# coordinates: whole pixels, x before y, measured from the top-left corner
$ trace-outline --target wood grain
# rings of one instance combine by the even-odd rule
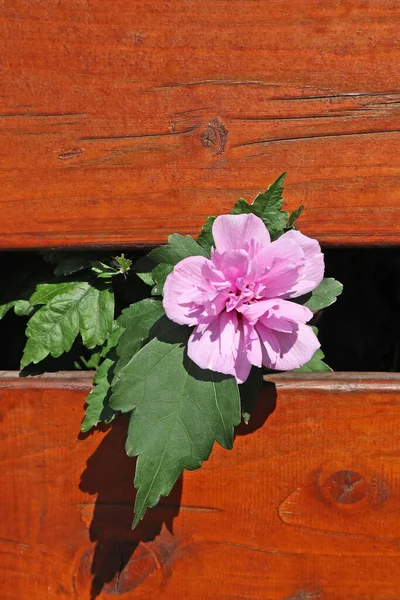
[[[238,427],[234,450],[229,452],[217,447],[201,470],[184,474],[169,498],[150,512],[138,530],[131,532],[134,461],[124,455],[125,419],[119,419],[110,430],[78,436],[85,394],[89,388],[89,375],[66,374],[26,379],[3,373],[0,380],[1,536],[0,597],[5,600],[81,600],[112,597],[150,599],[223,600],[227,599],[276,600],[397,600],[400,583],[400,440],[397,424],[400,418],[400,375],[348,374],[273,377],[277,388],[266,384],[249,427]]]
[[[395,0],[333,0],[198,0],[151,2],[144,0],[1,0],[0,5],[0,196],[2,219],[0,248],[13,248],[118,246],[161,243],[173,231],[196,235],[207,214],[227,213],[240,195],[250,200],[285,169],[288,173],[286,198],[289,209],[306,204],[301,229],[326,244],[400,243],[399,141],[400,89],[399,3]]]

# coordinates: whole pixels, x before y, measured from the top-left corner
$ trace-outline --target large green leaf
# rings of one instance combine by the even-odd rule
[[[255,212],[252,207],[253,205],[248,203],[245,199],[241,198],[235,203],[235,204],[232,210],[231,209],[231,214],[248,214],[252,213],[255,214]]]
[[[105,358],[98,368],[93,381],[95,385],[86,400],[85,418],[82,423],[81,431],[86,432],[101,422],[109,423],[117,412],[112,410],[109,404],[111,392],[111,383],[116,372],[124,366],[147,340],[154,325],[164,313],[161,302],[153,299],[146,299],[132,305],[123,311],[115,323],[113,330],[100,354]],[[114,349],[118,345],[118,363],[116,353]]]
[[[158,263],[154,260],[149,257],[149,255],[144,255],[136,260],[133,266],[133,270],[142,281],[147,285],[153,286],[155,282],[152,277],[152,272]]]
[[[208,216],[206,223],[203,226],[200,234],[197,239],[198,243],[207,253],[209,257],[211,249],[215,245],[213,236],[212,231],[212,227],[216,217],[212,216]]]
[[[164,310],[161,301],[148,298],[134,304],[124,310],[118,319],[118,323],[124,330],[118,341],[117,351],[118,361],[116,371],[122,369],[132,358],[140,348],[151,336],[152,328],[155,334],[155,326],[158,321],[164,314]]]
[[[280,236],[285,230],[289,215],[287,211],[282,211],[283,201],[282,194],[286,173],[282,173],[274,183],[270,185],[266,192],[259,194],[251,205],[242,199],[238,200],[231,212],[235,214],[252,213],[261,218],[269,231],[273,240]]]
[[[34,306],[47,304],[57,297],[74,293],[78,285],[76,281],[66,281],[64,282],[59,282],[50,284],[46,283],[37,285],[35,291],[32,295],[30,299],[30,303]],[[85,281],[80,283],[86,283]]]
[[[109,401],[111,394],[111,385],[114,375],[117,357],[115,348],[124,329],[120,324],[121,315],[114,323],[113,329],[101,351],[96,355],[99,360],[104,359],[98,366],[96,365],[97,370],[93,380],[94,386],[86,399],[85,415],[81,427],[81,432],[86,432],[97,425],[101,422],[110,423],[114,418],[117,413],[110,408]],[[90,369],[90,361],[86,361],[86,367]]]
[[[162,263],[170,265],[174,265],[176,264],[185,258],[196,255],[207,256],[207,252],[190,236],[183,236],[179,234],[171,234],[168,239],[168,244],[152,250],[148,255],[150,259],[158,263]]]
[[[161,497],[168,495],[184,468],[191,470],[199,468],[204,460],[208,458],[215,439],[224,448],[231,448],[233,443],[233,427],[240,422],[240,403],[237,383],[234,378],[199,369],[196,365],[185,356],[185,343],[189,334],[188,328],[173,324],[165,318],[157,336],[142,348],[118,373],[113,383],[112,408],[124,412],[133,411],[131,416],[126,447],[129,456],[138,456],[136,468],[135,485],[137,491],[133,528],[142,519],[147,508],[155,506]]]
[[[116,412],[109,407],[110,387],[114,372],[115,359],[110,358],[106,358],[100,365],[93,380],[95,386],[86,399],[85,415],[81,427],[81,432],[86,432],[97,425],[101,422],[109,423],[114,419]]]
[[[261,217],[268,214],[269,211],[273,209],[278,210],[282,209],[283,202],[282,195],[284,186],[284,182],[286,177],[286,173],[282,173],[276,180],[276,181],[269,186],[266,192],[258,195],[253,203],[254,209],[260,212]]]
[[[152,272],[152,279],[154,280],[155,284],[151,291],[151,295],[162,295],[165,282],[167,277],[173,270],[173,265],[165,264],[159,264]]]
[[[311,310],[316,311],[329,306],[335,302],[338,296],[342,293],[343,285],[338,281],[332,278],[324,278],[316,289],[306,295],[292,299],[297,303],[303,304]]]
[[[103,347],[100,352],[100,357],[103,358],[107,356],[117,345],[121,336],[124,331],[124,327],[121,326],[122,315],[120,315],[118,319],[114,321],[112,330],[107,339]]]
[[[174,266],[186,257],[197,255],[208,257],[210,252],[201,246],[190,236],[182,236],[178,234],[174,234],[169,236],[167,245],[162,246],[151,251],[148,255],[137,260],[134,266],[134,269],[139,277],[148,285],[154,286],[151,292],[152,295],[162,295],[165,281],[167,277],[172,271]]]
[[[114,301],[114,296],[110,286],[99,284],[93,285],[85,281],[57,284],[43,284],[38,286],[31,299],[32,304],[44,304],[30,319],[26,328],[27,342],[21,364],[21,369],[32,363],[38,363],[49,355],[57,357],[70,350],[78,334],[80,333],[83,344],[90,349],[103,344],[113,329]]]
[[[295,229],[295,223],[302,213],[305,205],[301,205],[298,209],[296,209],[290,214],[287,225],[288,229]]]

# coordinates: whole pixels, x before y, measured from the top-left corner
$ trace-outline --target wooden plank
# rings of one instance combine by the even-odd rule
[[[1,531],[0,598],[7,600],[79,600],[120,596],[124,598],[208,600],[242,599],[255,600],[397,600],[400,583],[400,439],[398,429],[400,414],[400,376],[395,374],[335,374],[297,377],[275,376],[277,393],[268,385],[260,398],[253,423],[238,429],[233,452],[216,447],[210,460],[198,471],[186,473],[162,506],[149,511],[146,521],[138,530],[131,532],[133,493],[132,481],[134,462],[123,453],[127,422],[121,417],[110,430],[78,437],[84,399],[89,387],[89,375],[64,374],[42,378],[23,378],[2,374],[0,384]]]
[[[58,0],[2,0],[0,7],[0,47],[1,73],[0,96],[0,196],[2,220],[0,248],[115,246],[161,243],[173,231],[196,235],[207,214],[226,213],[240,195],[250,200],[283,170],[289,171],[286,197],[288,208],[307,205],[300,227],[326,244],[400,243],[399,143],[400,83],[398,31],[400,18],[400,4],[392,0],[329,2],[322,0],[201,0],[150,2],[146,0]]]

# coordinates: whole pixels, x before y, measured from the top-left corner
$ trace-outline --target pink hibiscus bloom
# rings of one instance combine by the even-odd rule
[[[295,231],[289,231],[271,243],[269,233],[262,220],[253,214],[219,216],[215,221],[212,229],[215,245],[210,259],[200,256],[191,256],[178,263],[165,282],[163,303],[166,314],[173,322],[195,327],[188,342],[188,355],[199,367],[235,376],[239,384],[246,380],[253,365],[278,370],[292,370],[308,362],[320,345],[311,327],[306,325],[313,315],[309,309],[290,300],[311,291],[321,282],[324,272],[324,260],[318,242]]]

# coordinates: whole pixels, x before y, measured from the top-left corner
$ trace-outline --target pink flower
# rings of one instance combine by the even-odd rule
[[[311,291],[322,281],[324,270],[324,261],[318,242],[295,231],[289,231],[273,242],[262,220],[253,214],[218,216],[212,228],[215,245],[210,258],[191,256],[178,263],[165,282],[163,303],[166,314],[173,322],[195,327],[188,342],[188,355],[199,367],[235,376],[240,384],[247,379],[252,365],[279,370],[292,370],[308,362],[320,345],[316,336],[310,326],[305,325],[313,316],[309,309],[290,300]]]

